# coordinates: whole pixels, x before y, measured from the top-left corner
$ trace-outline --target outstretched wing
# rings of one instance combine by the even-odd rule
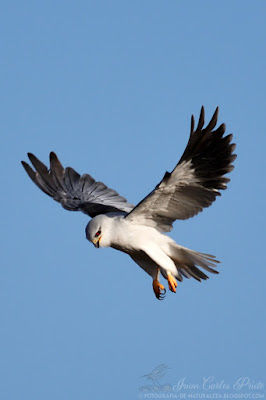
[[[28,153],[29,158],[36,171],[33,170],[26,162],[22,161],[22,164],[32,181],[44,192],[62,205],[66,209],[72,211],[81,211],[93,217],[99,214],[104,214],[110,212],[130,212],[134,206],[112,189],[109,189],[106,185],[101,182],[96,182],[88,173],[81,176],[71,167],[63,168],[55,153],[50,152],[50,169],[48,170],[46,166],[32,154]]]
[[[179,162],[172,172],[173,173],[166,172],[162,180],[149,195],[145,198],[125,217],[134,223],[138,223],[155,227],[161,231],[170,231],[172,228],[172,223],[177,219],[187,219],[197,214],[206,207],[209,207],[216,198],[220,194],[219,190],[227,188],[226,184],[230,181],[225,175],[234,169],[232,164],[237,155],[232,154],[236,146],[235,144],[230,144],[233,136],[229,135],[224,137],[225,129],[225,124],[220,125],[215,131],[214,129],[217,123],[218,115],[218,106],[207,127],[203,129],[204,121],[204,108],[202,106],[198,126],[194,132],[194,119],[193,114],[191,120],[191,129],[189,141],[183,154]]]

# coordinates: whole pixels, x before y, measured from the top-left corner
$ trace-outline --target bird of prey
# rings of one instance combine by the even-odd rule
[[[166,292],[165,288],[159,280],[161,274],[167,281],[170,291],[176,292],[177,280],[181,282],[184,277],[188,278],[192,277],[199,281],[209,279],[202,270],[217,274],[216,266],[219,261],[212,255],[193,251],[178,244],[164,232],[172,231],[174,220],[184,220],[194,216],[210,205],[215,201],[216,197],[221,195],[220,190],[226,189],[229,180],[225,175],[234,169],[232,164],[236,157],[233,153],[236,145],[231,143],[232,134],[225,136],[225,123],[216,128],[218,116],[218,106],[208,125],[204,128],[204,107],[202,107],[196,130],[193,114],[191,118],[191,127],[189,140],[181,159],[171,173],[166,172],[163,178],[154,189],[141,201],[135,207],[114,190],[109,188],[101,182],[97,182],[88,174],[79,175],[72,167],[63,168],[54,152],[50,152],[50,170],[30,152],[28,156],[35,170],[22,160],[22,164],[32,181],[44,192],[62,205],[65,209],[73,211],[81,211],[92,218],[87,225],[85,230],[87,239],[97,247],[111,247],[126,253],[147,273],[152,277],[153,290],[157,299],[162,300]]]

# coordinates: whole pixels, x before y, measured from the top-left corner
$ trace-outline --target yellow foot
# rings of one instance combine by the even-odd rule
[[[168,273],[168,277],[167,275],[169,288],[172,292],[176,293],[177,282],[176,280],[171,273]]]
[[[165,296],[166,291],[163,285],[156,279],[154,280],[153,281],[153,288],[156,298],[160,300],[163,300]]]

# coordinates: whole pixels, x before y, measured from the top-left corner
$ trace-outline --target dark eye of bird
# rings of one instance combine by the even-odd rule
[[[100,230],[96,232],[95,236],[97,237],[101,234],[101,230]]]

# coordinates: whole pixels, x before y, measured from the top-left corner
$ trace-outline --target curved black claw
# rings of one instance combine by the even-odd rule
[[[155,296],[159,299],[158,300],[162,301],[165,297],[166,295],[166,289],[164,288],[162,292],[157,296],[159,297]]]

